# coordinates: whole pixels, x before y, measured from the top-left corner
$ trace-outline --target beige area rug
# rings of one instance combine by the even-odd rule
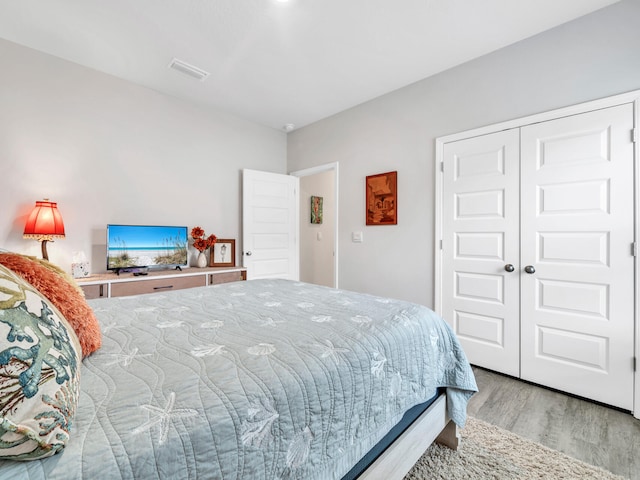
[[[465,428],[461,430],[462,442],[457,452],[437,444],[431,446],[406,476],[404,480],[419,480],[442,479],[450,480],[465,479],[475,480],[486,479],[568,479],[620,480],[624,478],[572,458],[562,453],[526,439],[491,424],[469,417]]]

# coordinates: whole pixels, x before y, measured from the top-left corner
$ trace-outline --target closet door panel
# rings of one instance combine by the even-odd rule
[[[518,281],[519,255],[519,134],[516,129],[450,143],[444,146],[443,256],[442,305],[443,316],[452,326],[459,338],[471,363],[515,376],[519,375],[519,285]],[[505,271],[506,264],[514,265],[514,272]]]
[[[626,409],[632,409],[633,394],[634,264],[631,247],[634,237],[633,204],[633,145],[631,138],[634,110],[628,104],[527,126],[521,129],[521,339],[521,377],[528,380]],[[528,265],[536,271],[528,273],[524,270]]]

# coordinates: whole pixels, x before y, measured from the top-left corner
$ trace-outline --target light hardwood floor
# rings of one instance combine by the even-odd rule
[[[473,367],[479,391],[471,400],[468,407],[468,415],[508,430],[588,463],[595,465],[633,480],[640,480],[640,421],[628,413],[553,391],[479,368]]]

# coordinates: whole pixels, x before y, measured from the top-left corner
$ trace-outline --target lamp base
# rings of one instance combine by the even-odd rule
[[[49,240],[42,240],[41,243],[41,250],[43,259],[49,261],[46,245],[48,241]]]

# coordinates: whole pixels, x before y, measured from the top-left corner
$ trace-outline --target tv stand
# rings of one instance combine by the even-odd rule
[[[75,279],[84,292],[87,299],[136,295],[169,290],[176,290],[246,280],[246,269],[242,267],[213,267],[197,268],[194,267],[176,270],[147,271],[144,276],[127,276],[121,277],[115,276],[111,273],[97,274],[77,279]]]

